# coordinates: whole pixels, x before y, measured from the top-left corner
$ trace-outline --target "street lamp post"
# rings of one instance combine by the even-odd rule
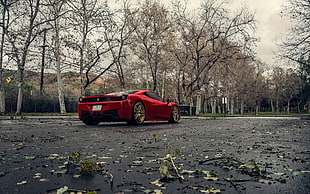
[[[49,29],[44,29],[43,44],[43,45],[39,47],[42,47],[42,54],[41,69],[40,84],[40,97],[42,97],[43,93],[44,76],[45,62],[45,55],[46,47],[48,47],[48,45],[46,45],[46,38],[47,30]]]

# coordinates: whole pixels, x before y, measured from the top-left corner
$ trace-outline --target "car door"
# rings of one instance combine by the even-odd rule
[[[159,96],[155,93],[151,92],[146,92],[145,94],[149,99],[149,116],[153,119],[160,119],[158,120],[164,119],[168,119],[170,115],[170,111],[168,105],[168,103],[166,102]]]

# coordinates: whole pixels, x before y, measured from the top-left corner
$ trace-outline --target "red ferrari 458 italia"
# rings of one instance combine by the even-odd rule
[[[106,122],[125,121],[129,124],[141,124],[145,121],[168,121],[172,123],[178,122],[180,118],[180,111],[178,105],[175,103],[170,101],[166,102],[159,96],[155,93],[148,90],[130,90],[132,91],[117,92],[105,95],[82,97],[79,99],[78,106],[78,111],[79,119],[83,121],[85,124],[92,125],[96,125],[100,122]]]

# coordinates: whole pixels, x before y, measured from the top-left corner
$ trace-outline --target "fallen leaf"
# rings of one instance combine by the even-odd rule
[[[259,181],[260,183],[271,184],[271,181],[266,179],[259,179]]]
[[[33,178],[38,179],[36,178],[41,178],[41,173],[36,173]]]
[[[293,161],[299,161],[303,163],[307,162],[307,160],[299,157],[295,157],[294,159],[293,157]]]
[[[35,156],[25,156],[25,159],[32,160],[33,160],[37,157]]]
[[[98,159],[112,159],[112,157],[102,156],[103,157],[98,157]]]
[[[147,193],[152,193],[153,191],[154,190],[147,189],[142,192],[149,194]]]
[[[307,171],[296,171],[292,173],[294,174],[293,175],[297,176],[304,175],[304,173],[302,173]]]
[[[189,170],[183,170],[179,173],[184,174],[192,174],[196,172],[197,171]]]
[[[209,189],[207,190],[200,190],[200,192],[205,193],[221,193],[221,190],[219,189]]]
[[[60,187],[57,191],[57,194],[61,194],[65,193],[68,189],[68,188],[69,187],[65,186],[61,188]]]
[[[53,159],[57,159],[59,156],[59,154],[49,154],[47,158],[45,158],[50,160]]]
[[[16,184],[18,185],[22,185],[27,184],[27,181],[22,181],[18,183]]]
[[[133,164],[142,164],[144,162],[142,161],[133,161]]]
[[[203,171],[205,170],[201,171],[202,174],[203,172],[203,174],[208,176],[206,177],[214,177],[218,174],[216,172],[210,171]]]
[[[158,178],[157,180],[156,180],[152,182],[150,182],[151,184],[161,187],[165,184],[163,183],[161,183]]]
[[[273,174],[280,176],[285,175],[285,173],[281,173],[277,172],[279,173],[275,172]]]
[[[0,177],[1,177],[5,175],[5,172],[0,171]]]
[[[75,174],[77,175],[73,175],[74,178],[80,178],[81,175]]]
[[[204,177],[205,180],[212,181],[216,181],[220,179],[217,177]]]
[[[163,194],[161,190],[154,190],[153,194]]]
[[[92,158],[96,158],[98,156],[95,154],[90,155],[92,156],[87,156],[84,158],[88,159]]]

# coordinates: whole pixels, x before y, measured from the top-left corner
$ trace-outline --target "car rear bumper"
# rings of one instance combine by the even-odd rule
[[[83,120],[90,117],[94,120],[102,122],[124,121],[131,119],[130,118],[130,112],[132,111],[126,111],[130,109],[131,108],[127,105],[121,102],[115,102],[113,103],[91,103],[93,104],[85,103],[79,103],[78,106],[78,110],[79,120]],[[101,110],[95,111],[92,110],[92,109],[94,105],[102,105],[102,106]]]

